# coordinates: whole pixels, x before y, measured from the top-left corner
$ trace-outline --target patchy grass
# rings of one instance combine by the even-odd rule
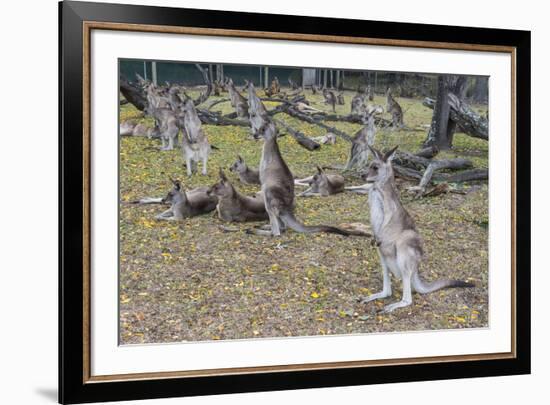
[[[449,194],[415,201],[402,189],[403,204],[414,218],[425,243],[425,258],[420,272],[428,281],[440,277],[464,279],[476,283],[477,288],[443,290],[424,296],[415,294],[412,307],[381,315],[375,312],[390,301],[401,299],[401,282],[393,280],[394,298],[365,305],[357,303],[357,297],[379,291],[383,285],[377,251],[365,238],[321,234],[303,235],[290,231],[278,238],[245,235],[244,230],[257,224],[231,224],[244,232],[225,233],[220,228],[221,222],[212,214],[185,220],[181,224],[155,220],[154,216],[164,208],[152,205],[140,206],[120,204],[120,335],[122,344],[381,332],[484,327],[488,326],[488,192],[486,183],[465,186],[467,195]],[[251,166],[258,166],[262,142],[249,139],[247,128],[204,125],[209,141],[220,149],[211,153],[208,176],[186,177],[180,150],[161,152],[149,149],[161,142],[144,138],[122,138],[120,144],[120,196],[123,202],[147,196],[163,196],[170,187],[168,176],[181,178],[187,189],[217,182],[218,167],[227,168],[240,153]],[[369,223],[367,196],[346,193],[326,198],[297,199],[297,216],[308,224],[356,222]],[[315,165],[344,164],[348,156],[349,144],[343,140],[314,152],[303,149],[289,135],[280,139],[281,152],[294,174],[306,176],[314,172]],[[421,126],[429,124],[432,112],[417,100],[400,98],[408,131],[378,131],[376,145],[384,149],[399,143],[401,149],[413,151],[418,150],[427,133]],[[471,159],[476,167],[487,167],[488,145],[483,141],[457,133],[454,150],[441,154],[445,157],[459,156]],[[322,129],[283,115],[277,116],[309,136],[324,135]],[[120,120],[135,119],[151,123],[129,104],[120,108]],[[332,123],[352,136],[359,128],[357,124]],[[255,193],[259,187],[241,185],[235,177],[229,174],[235,185],[244,193]],[[348,93],[345,106],[337,106],[337,113],[348,114],[352,93]],[[308,95],[315,107],[326,110],[321,97]],[[213,108],[225,112],[232,111],[228,102]],[[376,97],[375,102],[383,104],[383,97]],[[357,184],[357,180],[348,178],[348,184]],[[401,189],[409,185],[398,182]]]

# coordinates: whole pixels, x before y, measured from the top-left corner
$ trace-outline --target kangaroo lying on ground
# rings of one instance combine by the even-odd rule
[[[268,214],[270,223],[269,230],[261,229],[255,229],[247,231],[259,235],[268,235],[279,236],[289,227],[295,231],[304,233],[323,232],[335,233],[343,235],[349,235],[349,233],[338,228],[324,225],[316,226],[306,226],[296,219],[294,212],[294,179],[280,152],[277,142],[277,130],[274,123],[270,119],[259,131],[264,140],[260,165],[260,173],[261,189],[264,197],[266,210]]]
[[[388,297],[392,295],[390,276],[390,271],[397,279],[402,279],[403,287],[402,300],[388,305],[384,308],[384,312],[390,312],[398,308],[412,305],[412,290],[424,294],[444,288],[457,287],[473,287],[473,284],[458,280],[441,279],[430,283],[425,282],[420,278],[418,270],[423,255],[422,240],[416,228],[414,221],[402,205],[394,181],[394,175],[391,160],[397,147],[384,154],[369,146],[375,157],[363,178],[368,183],[372,184],[369,193],[368,200],[370,208],[371,226],[378,248],[383,274],[383,287],[382,291],[364,298],[361,302],[365,303],[374,300]]]
[[[200,187],[186,192],[182,189],[180,181],[171,179],[173,187],[161,201],[164,204],[171,204],[170,208],[154,218],[161,220],[180,221],[180,220],[211,212],[215,209],[219,199],[214,195],[207,194],[209,187]]]
[[[245,196],[238,192],[227,178],[221,168],[220,171],[220,181],[214,185],[208,190],[207,194],[216,196],[219,200],[216,208],[219,218],[225,221],[232,222],[243,222],[268,220],[268,216],[265,208],[265,204],[261,194],[256,197],[251,197]]]
[[[336,142],[336,136],[335,134],[331,132],[327,132],[324,136],[315,137],[311,138],[313,140],[321,144],[327,144],[334,145]]]
[[[151,137],[153,132],[153,128],[148,128],[145,124],[141,123],[137,123],[131,120],[127,120],[129,121],[124,121],[120,123],[120,131],[119,129],[120,136],[144,136]]]
[[[248,167],[242,157],[239,154],[236,161],[231,165],[229,170],[238,174],[240,181],[246,184],[260,184],[259,171],[255,169]]]
[[[317,166],[317,173],[309,178],[300,180],[300,182],[304,182],[306,180],[310,187],[306,190],[297,196],[327,196],[343,192],[345,181],[344,177],[338,174],[326,174],[321,167]]]

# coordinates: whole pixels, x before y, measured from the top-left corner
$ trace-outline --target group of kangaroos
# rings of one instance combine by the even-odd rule
[[[394,178],[392,161],[398,146],[384,153],[373,147],[373,139],[368,139],[369,131],[364,134],[364,148],[367,152],[368,163],[362,175],[365,185],[345,188],[344,177],[338,174],[328,174],[318,165],[316,174],[302,179],[295,179],[282,154],[278,144],[278,129],[256,92],[252,83],[247,83],[246,115],[250,121],[253,138],[263,140],[259,169],[252,168],[239,156],[229,169],[236,174],[242,183],[260,185],[260,191],[253,196],[241,194],[223,170],[219,168],[219,181],[214,185],[185,190],[181,181],[172,179],[172,188],[164,198],[142,200],[142,202],[160,202],[171,207],[155,217],[160,220],[178,221],[191,217],[215,211],[222,221],[233,222],[268,221],[265,225],[247,229],[248,234],[277,237],[289,229],[301,233],[325,232],[346,237],[352,235],[347,229],[332,225],[305,225],[295,214],[296,196],[328,196],[348,190],[368,194],[368,201],[373,242],[378,251],[383,275],[382,291],[359,299],[364,303],[392,296],[390,273],[396,278],[402,280],[403,291],[401,300],[384,307],[383,312],[389,312],[411,305],[413,291],[423,294],[450,287],[474,287],[472,283],[449,279],[440,279],[433,282],[426,282],[419,276],[419,268],[423,255],[422,240],[414,221],[401,202]],[[210,146],[193,105],[193,100],[178,100],[175,91],[170,93],[166,102],[175,104],[178,112],[175,116],[176,128],[182,128],[182,146],[189,176],[195,171],[195,162],[202,160],[202,173],[206,174],[206,167]],[[381,110],[364,104],[360,113],[366,117],[366,129],[374,127],[373,115]],[[242,106],[243,95],[232,91],[233,83],[229,81],[231,100],[238,114],[245,115]],[[149,112],[156,118],[163,114],[152,89],[149,93]],[[162,129],[171,133],[163,143],[163,148],[173,147],[175,129],[169,124]],[[303,192],[296,194],[295,187],[307,186]],[[360,108],[357,102],[354,108]]]

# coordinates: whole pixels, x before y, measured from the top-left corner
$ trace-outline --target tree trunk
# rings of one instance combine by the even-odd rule
[[[456,128],[456,123],[450,119],[451,107],[449,103],[449,93],[453,93],[458,99],[463,99],[467,80],[465,76],[447,75],[440,75],[438,78],[438,84],[437,97],[431,124],[425,144],[425,146],[435,146],[442,150],[450,149],[452,146],[453,138]]]
[[[478,103],[487,103],[488,99],[488,77],[477,77],[475,80],[473,92],[472,97],[473,102]]]
[[[486,118],[479,115],[470,108],[467,104],[460,100],[454,94],[449,94],[448,100],[450,107],[450,117],[451,121],[455,122],[462,131],[468,135],[474,137],[486,140],[489,140],[488,131],[488,122]],[[435,100],[428,98],[424,98],[423,105],[429,108],[434,109],[436,102]]]

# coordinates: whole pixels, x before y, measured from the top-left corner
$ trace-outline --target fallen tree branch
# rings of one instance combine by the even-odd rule
[[[295,130],[285,123],[279,120],[273,120],[276,124],[284,128],[300,145],[310,151],[316,150],[320,148],[320,144],[309,138],[300,132]]]
[[[202,109],[197,109],[197,113],[202,123],[212,125],[233,125],[237,126],[250,127],[248,120],[235,119],[220,115],[210,111]]]
[[[290,107],[283,110],[291,116],[297,118],[301,120],[318,126],[328,131],[333,133],[349,142],[353,142],[353,138],[344,132],[320,122],[317,121],[310,116],[306,114],[301,113],[297,111],[294,108]]]
[[[468,160],[460,158],[455,159],[441,160],[433,161],[429,164],[424,173],[417,188],[418,188],[419,194],[425,194],[427,187],[431,182],[435,171],[446,169],[458,170],[459,169],[466,169],[472,167],[472,162]]]

